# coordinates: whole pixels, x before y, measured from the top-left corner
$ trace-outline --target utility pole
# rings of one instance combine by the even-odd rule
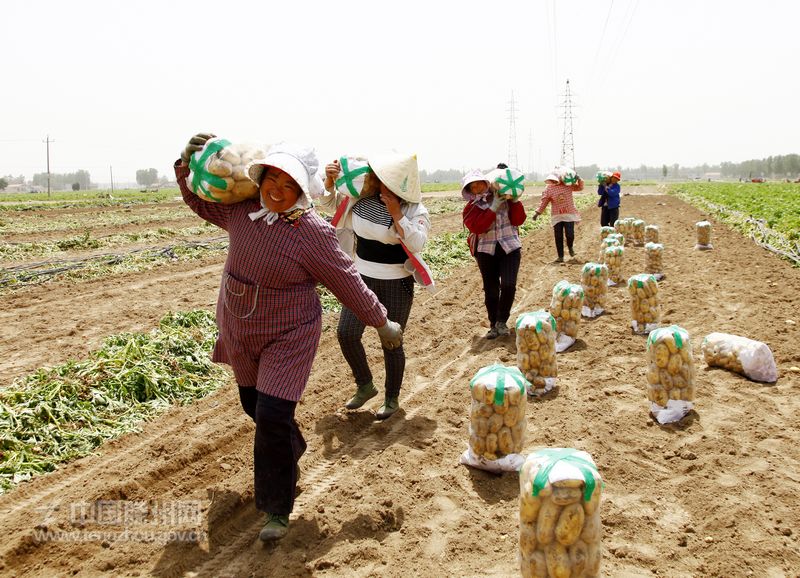
[[[46,143],[47,157],[47,185],[48,199],[50,199],[51,193],[50,165],[49,146],[50,142],[54,142],[49,139],[49,135],[47,135],[46,141],[42,141]]]
[[[573,131],[573,107],[569,81],[567,78],[566,85],[566,91],[562,96],[564,99],[559,107],[563,109],[563,114],[560,118],[564,120],[560,161],[560,164],[575,169],[575,161]]]
[[[110,169],[111,187],[111,196],[113,197],[114,188],[113,173],[113,167],[111,166],[108,168]]]
[[[508,111],[509,115],[509,137],[507,162],[510,167],[518,168],[517,147],[516,124],[516,105],[513,91],[512,89],[511,98]]]

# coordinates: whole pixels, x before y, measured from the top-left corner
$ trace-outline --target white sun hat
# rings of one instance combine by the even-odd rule
[[[394,152],[370,157],[369,165],[380,181],[399,197],[410,203],[419,203],[421,199],[421,189],[416,155],[405,154]]]
[[[473,182],[485,181],[485,182],[489,183],[490,179],[488,175],[484,175],[480,170],[474,169],[467,173],[462,179],[462,189],[466,187]]]
[[[275,167],[287,173],[299,185],[310,204],[311,200],[322,195],[324,188],[321,178],[317,174],[319,163],[314,149],[306,146],[285,142],[274,144],[268,151],[265,158],[250,163],[247,167],[247,173],[250,179],[260,185],[265,167]]]

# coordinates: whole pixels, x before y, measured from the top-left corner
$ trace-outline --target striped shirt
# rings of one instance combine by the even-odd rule
[[[551,222],[554,224],[560,222],[577,222],[581,220],[580,215],[574,203],[573,196],[573,192],[576,190],[574,185],[556,184],[558,185],[548,184],[543,192],[541,202],[536,212],[540,214],[544,211],[548,204],[552,204],[551,211]]]
[[[321,334],[321,305],[315,289],[317,282],[322,283],[367,325],[379,327],[386,322],[386,310],[363,282],[352,261],[340,248],[334,229],[313,210],[309,210],[293,225],[280,219],[270,226],[262,219],[252,221],[248,215],[262,208],[256,199],[228,205],[205,202],[192,193],[185,184],[189,169],[177,162],[175,171],[184,201],[199,217],[228,231],[230,241],[216,311],[219,334],[212,357],[213,361],[231,365],[239,386],[255,386],[259,392],[297,402],[304,392]]]

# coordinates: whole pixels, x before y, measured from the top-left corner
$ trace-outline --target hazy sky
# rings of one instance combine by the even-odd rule
[[[166,175],[189,135],[206,129],[231,140],[265,143],[288,139],[314,145],[322,158],[394,149],[416,151],[421,169],[487,167],[509,157],[509,105],[513,91],[516,104],[516,150],[520,169],[545,171],[559,160],[562,130],[558,104],[569,78],[575,105],[574,135],[576,163],[625,166],[712,163],[800,152],[800,69],[800,2],[793,0],[589,0],[349,2],[162,1],[3,0],[2,55],[3,86],[0,90],[0,174],[31,175],[45,170],[45,136],[51,135],[51,171],[89,170],[94,182],[107,182],[111,164],[117,181],[133,181],[137,169],[155,167]]]

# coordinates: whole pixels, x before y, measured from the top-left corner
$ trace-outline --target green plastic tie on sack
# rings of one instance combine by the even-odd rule
[[[600,477],[595,465],[581,456],[577,455],[578,450],[567,448],[558,450],[552,449],[544,449],[536,451],[533,455],[547,457],[548,463],[538,471],[533,482],[532,494],[535,498],[542,491],[548,482],[549,473],[557,463],[561,461],[565,461],[574,466],[582,473],[585,484],[583,497],[586,502],[590,501],[596,486],[596,479],[595,474]]]
[[[490,373],[497,373],[495,385],[494,405],[503,405],[504,401],[506,377],[509,377],[520,389],[521,394],[525,392],[527,381],[517,367],[507,367],[500,364],[494,364],[480,369],[470,382],[471,389],[480,378]]]
[[[495,179],[495,182],[503,186],[499,189],[499,194],[504,194],[508,191],[511,191],[511,195],[516,199],[524,190],[524,175],[522,175],[516,179],[513,179],[510,169],[506,169],[506,179],[499,177]],[[520,193],[516,193],[518,189]]]
[[[351,171],[349,169],[349,165],[346,157],[340,157],[340,163],[342,172],[342,176],[335,181],[335,185],[337,188],[345,184],[348,191],[354,198],[359,198],[360,192],[355,189],[354,180],[359,177],[372,171],[368,165]]]
[[[542,329],[542,321],[545,320],[545,315],[548,318],[551,326],[554,331],[556,330],[556,322],[553,316],[547,310],[536,310],[538,311],[521,314],[517,319],[515,326],[518,332],[522,324],[527,318],[532,317],[537,320],[534,326],[537,333],[541,333]]]
[[[213,195],[208,188],[203,185],[204,181],[217,188],[227,190],[227,182],[222,178],[212,174],[206,170],[206,163],[211,156],[231,145],[230,141],[224,139],[220,139],[206,144],[205,148],[202,153],[196,152],[190,157],[189,168],[193,172],[191,186],[193,191],[198,195],[198,191],[202,193],[209,198],[216,202],[221,202],[221,200]]]

